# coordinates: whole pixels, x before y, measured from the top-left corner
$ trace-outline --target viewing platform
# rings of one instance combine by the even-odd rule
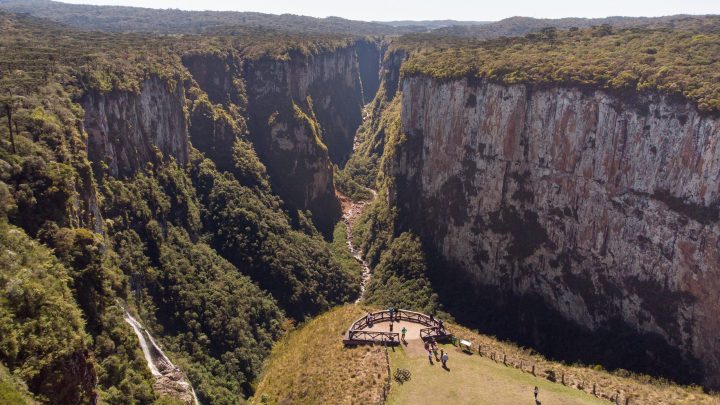
[[[428,340],[432,338],[439,341],[448,340],[452,337],[442,326],[441,321],[423,313],[400,309],[396,309],[391,317],[389,309],[370,313],[353,322],[345,334],[343,341],[344,345],[377,344],[399,345],[401,338],[401,332],[404,327],[407,331],[404,340]],[[392,331],[389,329],[392,323]]]

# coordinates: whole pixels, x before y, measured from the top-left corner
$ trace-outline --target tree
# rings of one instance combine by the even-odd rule
[[[11,102],[7,100],[3,100],[4,110],[7,117],[7,123],[11,145],[12,151],[13,153],[17,153],[15,143],[13,130],[12,125],[12,107]]]
[[[3,77],[0,81],[0,106],[7,118],[7,123],[12,151],[17,154],[15,142],[15,132],[17,132],[17,123],[15,123],[15,131],[13,131],[13,113],[16,112],[23,97],[20,94],[23,83],[28,80],[27,73],[17,70]]]

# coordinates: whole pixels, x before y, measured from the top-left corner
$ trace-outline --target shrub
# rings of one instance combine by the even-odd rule
[[[402,384],[410,380],[411,376],[411,374],[409,370],[401,368],[397,368],[393,374],[393,378],[400,384]]]

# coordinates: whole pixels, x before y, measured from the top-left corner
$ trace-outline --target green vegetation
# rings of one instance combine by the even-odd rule
[[[401,95],[388,95],[387,83],[382,83],[375,98],[371,104],[372,112],[370,119],[364,121],[356,134],[357,147],[343,169],[336,176],[336,185],[346,195],[355,200],[370,198],[362,188],[377,189],[380,175],[380,166],[385,150],[386,142],[400,132],[400,115]]]
[[[366,185],[361,184],[356,178],[357,172],[352,170],[348,170],[348,165],[343,170],[339,170],[336,165],[334,168],[334,180],[336,189],[353,201],[360,201],[372,199],[373,195]]]
[[[84,323],[81,312],[74,300],[69,286],[70,280],[67,270],[52,254],[50,250],[29,238],[21,229],[7,224],[6,220],[0,218],[0,262],[2,266],[0,275],[0,360],[12,370],[13,374],[27,382],[31,390],[44,400],[54,403],[77,403],[89,401],[94,386],[92,361],[88,356],[89,337],[84,331]]]
[[[11,405],[32,405],[37,403],[28,392],[22,381],[12,376],[9,372],[6,367],[0,364],[0,403]]]
[[[435,48],[416,52],[403,67],[403,75],[408,76],[423,74],[442,79],[474,77],[510,84],[529,83],[541,85],[555,83],[605,89],[640,94],[651,91],[681,96],[695,103],[702,111],[718,111],[720,104],[720,17],[689,18],[676,24],[676,28],[643,29],[639,28],[619,29],[603,26],[582,30],[558,31],[549,27],[540,33],[512,39],[506,38],[484,42],[459,40],[446,40]],[[427,38],[406,39],[405,46],[422,48]]]
[[[183,38],[75,31],[34,18],[0,13],[3,35],[0,39],[0,121],[0,152],[0,215],[12,224],[0,228],[0,239],[21,233],[44,260],[32,270],[58,273],[54,280],[65,287],[49,286],[45,294],[60,291],[61,298],[39,294],[37,300],[50,299],[70,308],[61,312],[49,304],[17,316],[16,300],[0,305],[9,315],[2,338],[7,339],[1,361],[37,395],[61,403],[87,402],[96,392],[102,402],[113,404],[147,404],[170,399],[158,397],[133,330],[123,320],[123,304],[136,312],[189,377],[201,402],[223,404],[238,403],[252,393],[252,383],[273,343],[283,334],[287,315],[299,321],[358,296],[359,272],[323,239],[305,213],[290,211],[274,193],[267,173],[247,135],[244,115],[244,83],[233,82],[234,91],[225,104],[213,104],[207,94],[191,80],[182,58],[200,49],[206,54],[288,58],[294,52],[314,52],[347,43],[348,37],[300,35],[291,39],[287,34],[265,33],[247,37],[192,36]],[[139,91],[141,82],[151,75],[171,86],[185,86],[192,139],[207,155],[193,149],[186,167],[161,153],[128,178],[111,178],[106,162],[90,162],[82,128],[83,112],[78,101],[88,92]],[[32,322],[58,323],[54,334],[37,335],[52,340],[38,347]],[[15,255],[3,261],[15,265],[0,275],[3,280],[23,268]],[[29,280],[35,283],[51,283],[38,275]],[[24,341],[34,345],[32,349],[17,351]],[[85,374],[62,373],[69,367]]]
[[[438,297],[426,275],[428,270],[426,259],[418,238],[408,233],[403,233],[393,240],[387,249],[382,253],[379,263],[374,269],[374,274],[368,286],[366,301],[371,305],[382,307],[392,306],[398,308],[403,308],[425,313],[436,314],[439,308]]]
[[[158,291],[157,305],[161,313],[168,313],[167,317],[162,320],[168,348],[179,355],[186,356],[190,364],[188,373],[194,381],[198,381],[196,390],[202,392],[206,402],[215,404],[236,403],[236,393],[250,393],[249,379],[255,376],[275,340],[280,337],[283,314],[271,296],[260,289],[208,246],[201,243],[193,244],[184,229],[171,227],[160,249],[160,266],[157,279],[147,287],[152,291]]]
[[[9,11],[20,13],[30,13],[38,17],[45,18],[80,28],[121,32],[134,31],[164,33],[209,33],[225,30],[253,27],[261,27],[266,30],[271,29],[289,31],[296,35],[304,33],[338,33],[368,35],[377,35],[422,30],[422,27],[397,28],[386,24],[348,20],[336,17],[316,18],[289,14],[275,15],[254,12],[208,11],[186,11],[169,9],[165,10],[131,7],[105,7],[72,4],[43,0],[3,0],[0,6]]]
[[[331,244],[331,252],[334,258],[341,267],[344,273],[353,276],[349,280],[351,283],[351,290],[359,292],[363,269],[361,264],[352,256],[349,250],[347,242],[347,227],[344,221],[339,221],[336,225],[334,230],[332,243]]]
[[[79,31],[30,16],[0,12],[0,266],[0,403],[24,400],[23,382],[39,400],[54,403],[86,403],[96,394],[102,403],[114,404],[167,403],[171,399],[158,397],[133,331],[123,320],[123,305],[136,313],[188,375],[202,403],[235,404],[252,395],[262,362],[293,321],[309,322],[277,344],[259,384],[255,401],[376,402],[385,377],[382,353],[376,348],[341,349],[338,337],[362,311],[359,307],[343,307],[311,321],[307,319],[357,297],[362,269],[347,252],[345,224],[336,225],[332,245],[323,239],[308,215],[281,200],[248,130],[246,85],[236,71],[227,89],[194,76],[189,57],[216,58],[220,69],[241,69],[244,64],[335,50],[357,39],[345,33],[375,33],[376,26],[290,16],[268,18],[263,15],[168,12],[174,18],[158,18],[155,10],[114,8],[87,27],[118,31],[193,32],[197,34],[159,35]],[[675,29],[614,30],[604,27],[563,33],[550,30],[526,38],[480,42],[417,36],[403,38],[396,44],[415,53],[404,69],[404,75],[427,74],[441,78],[478,77],[510,83],[563,83],[642,92],[650,89],[686,96],[708,112],[719,107],[717,19],[709,18]],[[354,237],[376,270],[368,291],[368,302],[436,313],[442,309],[428,278],[427,258],[417,237],[395,229],[396,211],[387,205],[390,165],[404,139],[400,131],[400,97],[387,97],[381,88],[371,119],[361,128],[359,150],[336,176],[338,188],[355,200],[369,198],[368,188],[380,188],[380,195],[358,221]],[[186,166],[160,153],[126,178],[111,178],[105,161],[89,161],[81,101],[90,92],[137,92],[150,76],[185,94],[192,146]],[[35,2],[2,2],[78,25],[91,7]],[[310,98],[287,102],[290,123],[308,125],[319,147],[323,144]],[[301,30],[305,33],[268,30],[268,25],[287,30]]]

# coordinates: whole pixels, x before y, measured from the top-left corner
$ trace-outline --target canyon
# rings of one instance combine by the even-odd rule
[[[402,139],[396,147],[391,169],[390,205],[397,207],[399,228],[416,232],[428,246],[475,286],[491,308],[513,312],[506,320],[519,323],[519,334],[541,347],[571,346],[557,337],[562,329],[549,320],[553,313],[568,323],[592,331],[609,330],[639,344],[632,349],[655,360],[656,369],[690,380],[703,376],[705,385],[718,386],[720,365],[717,336],[720,329],[717,314],[720,287],[718,201],[720,194],[720,121],[715,114],[700,113],[693,104],[658,94],[630,95],[572,86],[508,85],[470,77],[443,81],[417,74],[402,81]]]
[[[596,381],[606,398],[633,398],[635,383],[648,393],[657,385],[690,402],[720,387],[720,117],[717,16],[648,19],[566,20],[558,27],[578,23],[567,30],[520,18],[480,27],[438,29],[294,16],[153,11],[149,9],[68,6],[43,0],[0,0],[0,50],[0,109],[0,155],[0,241],[9,267],[0,272],[0,286],[12,300],[0,300],[0,313],[8,332],[1,335],[0,382],[8,370],[43,403],[154,403],[168,397],[184,403],[239,403],[256,394],[277,351],[309,357],[283,342],[289,336],[315,336],[376,308],[419,310],[457,326],[455,337],[480,341],[519,358],[535,377],[555,381],[558,366],[589,370],[593,380],[567,378],[575,388],[595,394]],[[384,395],[390,386],[391,355],[347,350],[333,334],[320,339],[329,359],[363,359],[353,366],[313,364],[310,378],[275,361],[276,371],[292,380],[334,382],[324,372],[333,368],[381,385]],[[172,19],[152,27],[154,14]],[[280,386],[274,397],[289,399]],[[28,3],[44,10],[38,18]],[[54,399],[57,386],[69,387]],[[76,370],[62,374],[63,364]]]
[[[231,118],[203,113],[192,100],[190,80],[174,87],[155,78],[144,81],[139,93],[88,94],[83,102],[90,160],[105,162],[113,176],[127,176],[161,156],[172,157],[182,165],[188,160],[189,142],[209,156],[220,168],[231,169],[233,144],[237,138],[249,139],[267,169],[274,191],[292,208],[311,211],[316,227],[327,235],[342,215],[333,180],[333,164],[344,165],[353,150],[355,131],[361,124],[363,106],[368,103],[377,117],[395,96],[400,98],[401,133],[406,139],[396,145],[385,175],[391,178],[387,204],[398,209],[398,232],[408,230],[420,236],[428,251],[448,263],[448,277],[466,277],[488,304],[517,324],[508,335],[561,356],[553,331],[557,323],[542,321],[550,313],[565,329],[577,327],[598,334],[621,330],[647,349],[635,366],[645,371],[654,366],[682,381],[702,381],[714,387],[720,363],[715,336],[720,328],[715,312],[718,296],[718,207],[720,156],[717,146],[718,119],[711,114],[700,113],[691,103],[658,94],[638,96],[570,86],[506,85],[469,77],[446,82],[423,76],[401,77],[401,67],[409,53],[401,49],[386,53],[382,43],[361,40],[332,51],[294,55],[288,60],[245,60],[238,55],[193,54],[182,59],[194,81],[214,105],[222,107]],[[381,130],[371,152],[382,156],[386,135]],[[473,322],[471,310],[464,316]]]

